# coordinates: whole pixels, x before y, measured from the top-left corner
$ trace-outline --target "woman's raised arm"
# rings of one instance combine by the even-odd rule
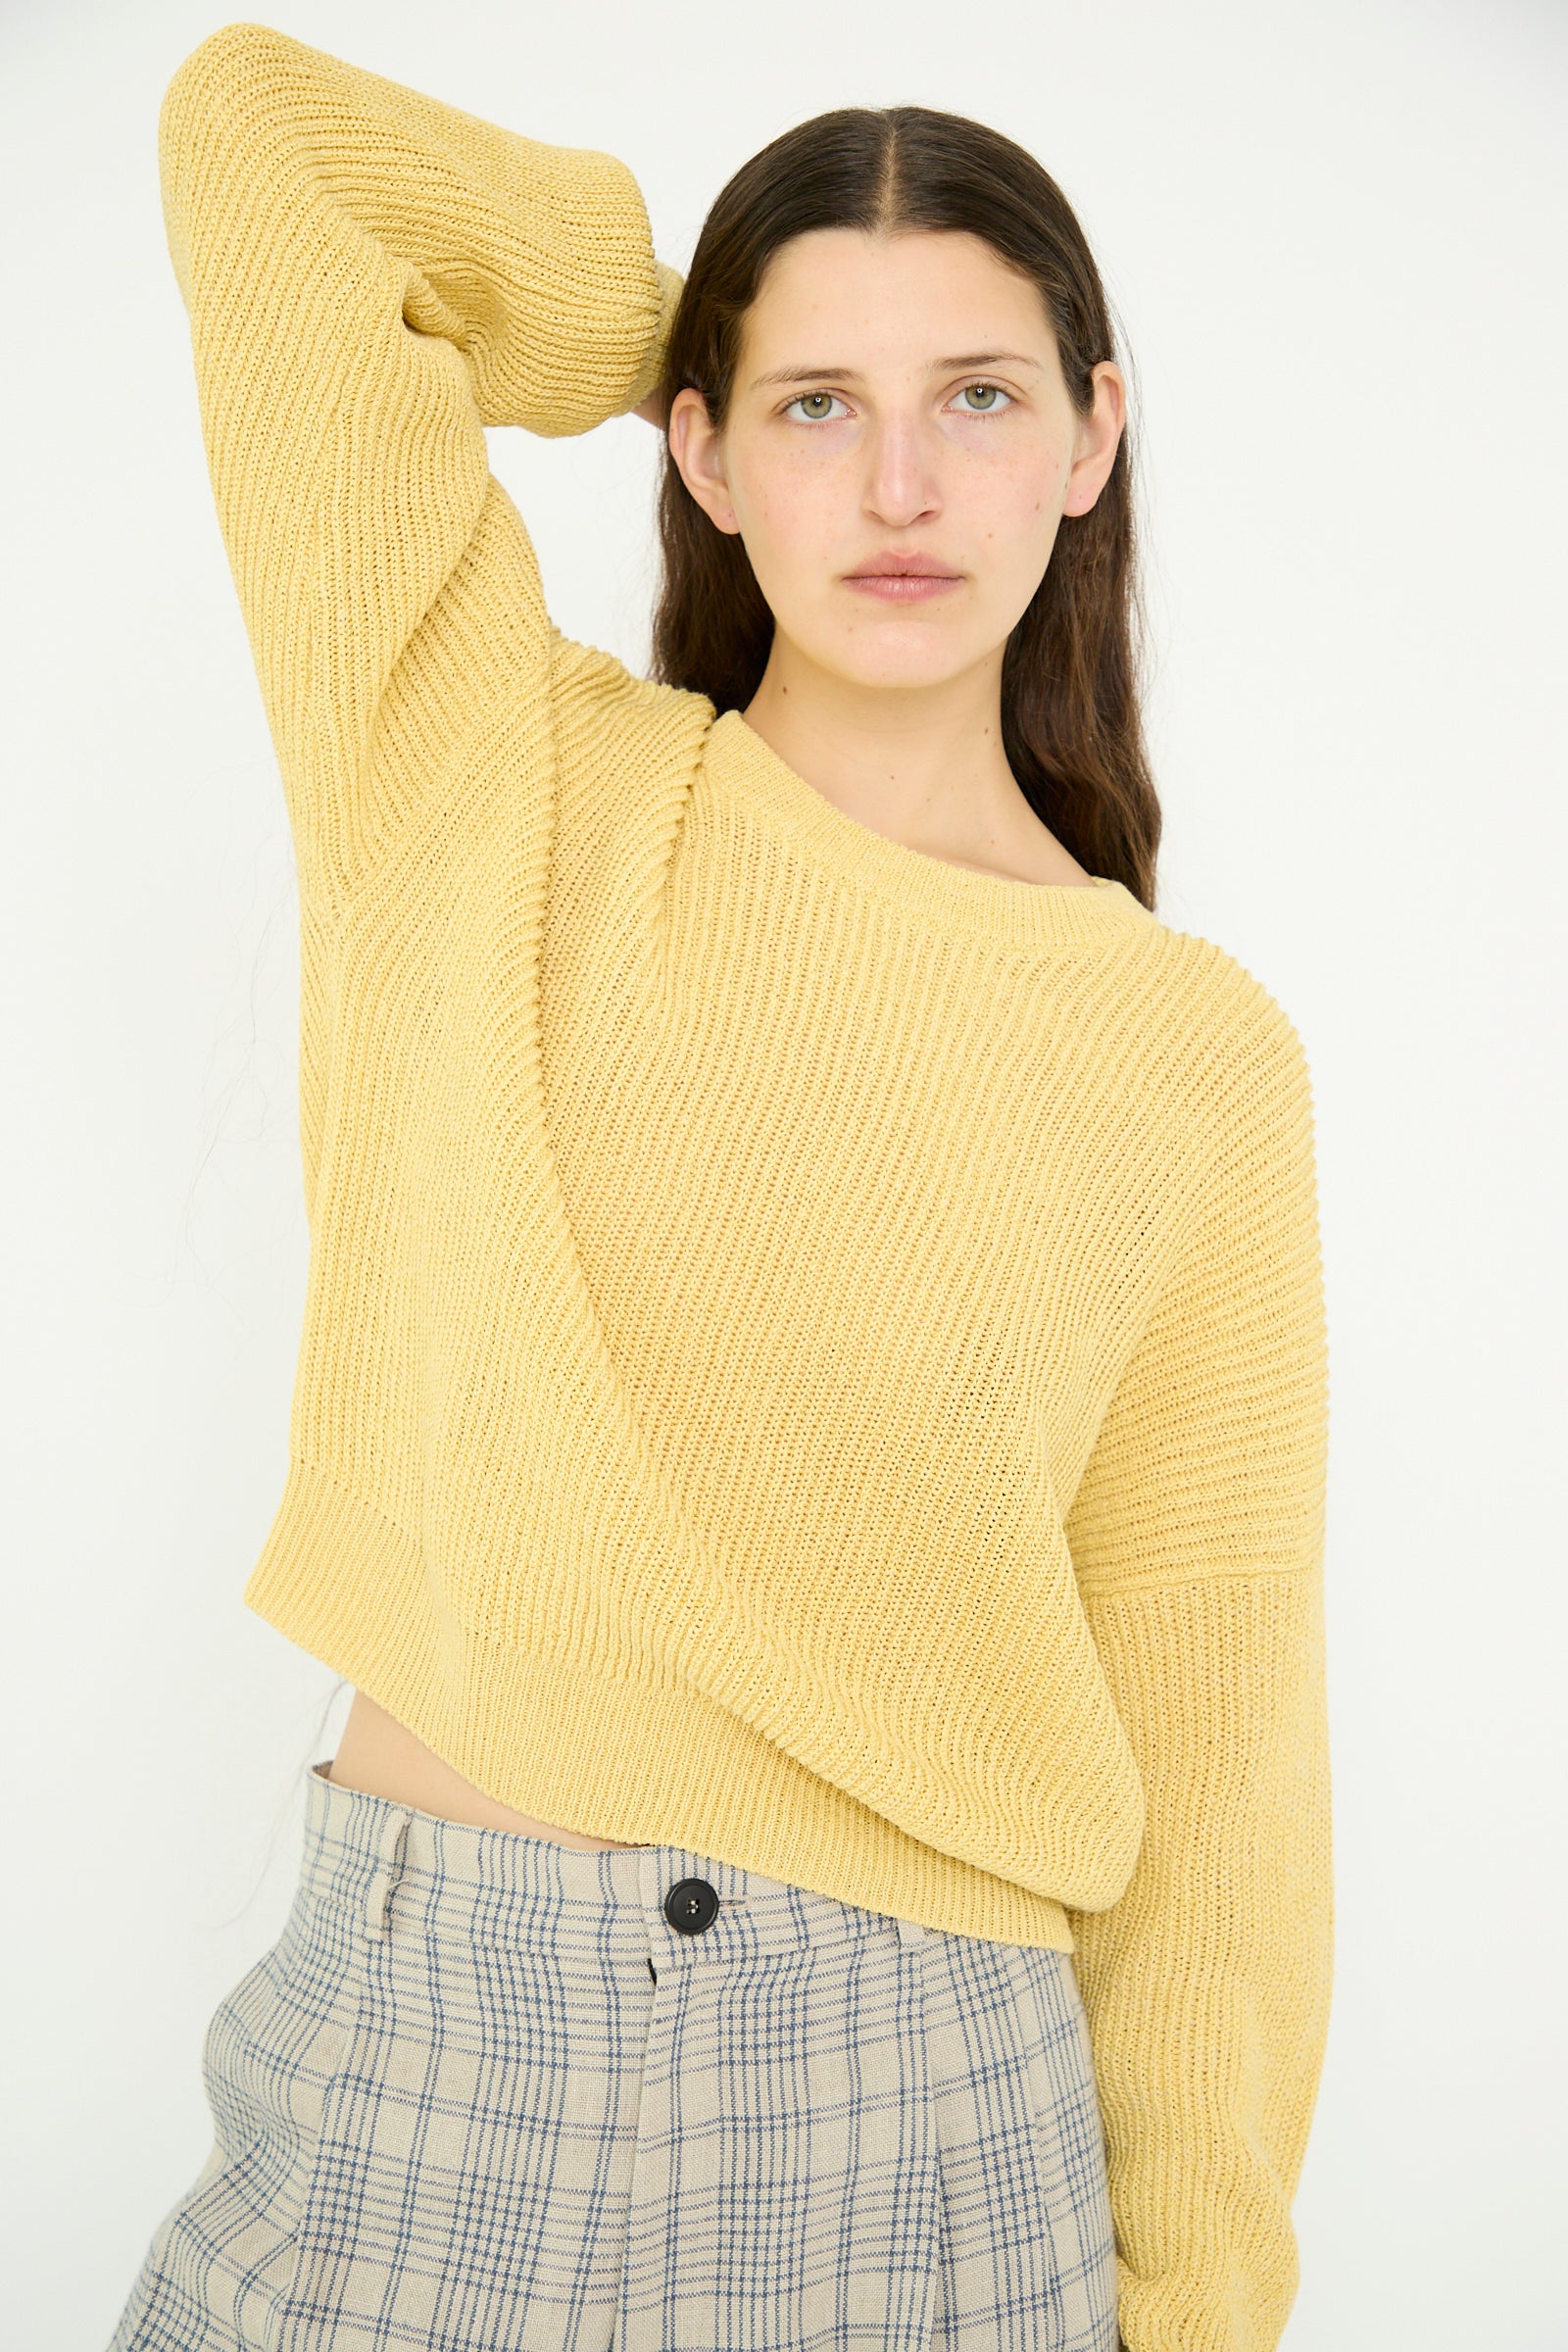
[[[188,314],[209,471],[288,801],[301,883],[324,909],[338,907],[407,821],[502,689],[542,695],[550,630],[527,531],[489,468],[483,426],[508,422],[547,435],[577,433],[638,406],[656,383],[680,277],[654,258],[645,206],[630,170],[610,155],[530,140],[253,23],[215,30],[176,69],[160,109],[159,161],[169,247]]]

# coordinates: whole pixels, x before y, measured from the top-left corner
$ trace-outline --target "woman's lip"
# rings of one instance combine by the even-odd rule
[[[960,575],[917,573],[846,574],[846,585],[893,601],[913,601],[950,590],[960,583]]]

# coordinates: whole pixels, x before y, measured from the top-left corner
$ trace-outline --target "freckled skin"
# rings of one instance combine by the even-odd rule
[[[740,534],[776,626],[767,671],[744,717],[789,764],[853,816],[921,852],[1017,879],[1082,885],[1090,879],[1029,809],[1001,751],[1001,668],[1006,638],[1045,575],[1062,517],[1088,512],[1107,479],[1125,419],[1125,383],[1114,362],[1096,367],[1091,414],[1073,410],[1043,297],[981,239],[962,232],[913,232],[885,239],[837,228],[799,236],[774,254],[746,321],[729,415],[716,434],[698,392],[681,390],[667,419],[671,453],[689,489],[719,529]],[[889,549],[930,555],[960,578],[956,589],[916,601],[886,602],[847,585],[848,575]],[[785,365],[825,370],[780,386],[756,380]],[[951,354],[1013,355],[958,369],[938,363]]]
[[[884,240],[833,229],[796,239],[776,256],[747,324],[721,472],[705,503],[719,528],[740,529],[760,584],[787,643],[832,676],[866,687],[931,689],[994,659],[1044,575],[1062,513],[1093,503],[1070,479],[1077,430],[1045,307],[1033,284],[1006,268],[981,239],[934,233]],[[967,575],[964,593],[919,606],[868,610],[839,585],[841,575],[881,547],[905,544],[934,553]],[[835,415],[802,419],[795,386],[751,390],[751,378],[777,363],[795,359],[852,361],[859,382],[834,399]],[[992,412],[965,403],[964,371],[932,372],[933,339],[938,349],[1017,352],[1028,365],[997,364],[982,378],[1007,395]],[[685,393],[686,448],[700,480],[698,395]]]

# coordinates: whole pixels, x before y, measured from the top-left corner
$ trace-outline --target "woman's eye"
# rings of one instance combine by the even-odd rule
[[[829,413],[834,405],[845,408],[838,396],[822,391],[814,391],[799,397],[787,405],[784,415],[788,416],[793,411],[805,412],[803,420],[809,422],[836,421]],[[980,395],[978,403],[966,409],[965,413],[973,415],[1001,414],[1003,404],[1011,405],[1012,396],[999,385],[978,381],[963,387],[960,397],[966,400],[970,394]]]
[[[788,415],[791,409],[805,408],[810,410],[807,421],[826,421],[824,410],[811,404],[830,404],[838,398],[821,390],[799,397],[788,405],[784,414]]]
[[[972,392],[987,396],[980,406],[969,410],[969,414],[1000,414],[999,403],[1010,403],[1012,397],[1002,387],[991,383],[977,382],[964,387],[961,396],[965,398]]]

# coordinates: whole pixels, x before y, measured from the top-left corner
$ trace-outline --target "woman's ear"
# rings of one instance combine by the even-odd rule
[[[720,530],[735,535],[740,529],[728,493],[721,439],[710,420],[704,396],[693,387],[683,387],[673,399],[666,429],[671,457],[689,492]]]
[[[1079,421],[1063,512],[1070,516],[1091,511],[1109,477],[1126,419],[1126,387],[1121,368],[1113,362],[1098,363],[1093,369],[1094,403],[1090,418]]]

